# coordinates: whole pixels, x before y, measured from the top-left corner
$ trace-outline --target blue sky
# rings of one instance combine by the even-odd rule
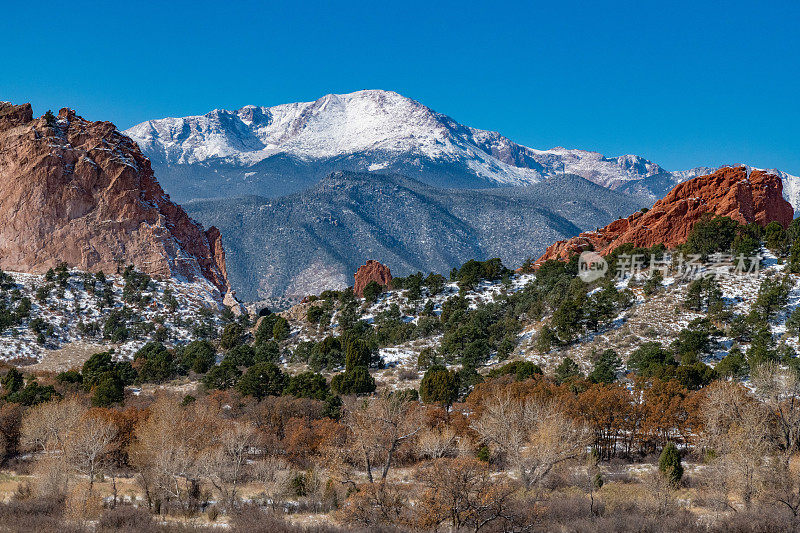
[[[0,100],[33,103],[36,114],[69,105],[87,118],[112,120],[122,129],[146,119],[204,113],[212,109],[313,100],[323,95],[372,88],[395,90],[471,126],[499,131],[521,144],[543,149],[559,145],[600,151],[607,155],[638,153],[670,169],[741,162],[800,174],[800,3],[688,2],[581,2],[486,2],[473,6],[463,2],[333,2],[327,3],[203,2],[5,2],[0,20]]]

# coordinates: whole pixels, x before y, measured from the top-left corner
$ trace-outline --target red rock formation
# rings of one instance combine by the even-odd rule
[[[44,117],[33,119],[31,106],[0,103],[0,268],[15,271],[41,273],[63,261],[81,270],[115,272],[119,265],[133,264],[139,270],[158,277],[206,278],[224,294],[229,288],[219,230],[213,227],[206,231],[179,206],[171,202],[154,177],[149,161],[131,139],[120,133],[111,122],[88,122],[69,109],[61,109],[55,125],[48,125]]]
[[[749,176],[745,167],[725,167],[712,174],[694,178],[678,185],[664,198],[655,203],[646,213],[638,212],[624,219],[620,219],[597,231],[583,233],[576,237],[552,244],[535,263],[539,264],[549,259],[564,259],[588,249],[593,249],[601,254],[606,254],[626,242],[641,247],[648,247],[661,243],[670,248],[685,243],[694,224],[706,213],[729,217],[741,223],[757,223],[763,226],[774,220],[787,227],[793,219],[793,207],[782,197],[782,183],[780,177],[753,169]]]
[[[370,281],[375,281],[381,285],[388,286],[392,279],[390,269],[386,266],[375,260],[368,260],[365,265],[360,266],[354,276],[355,280],[354,287],[354,291],[357,296],[363,297],[363,290]]]

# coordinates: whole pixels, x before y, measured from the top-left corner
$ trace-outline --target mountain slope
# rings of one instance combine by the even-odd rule
[[[539,255],[550,243],[605,224],[640,207],[632,198],[600,187],[576,176],[561,176],[527,187],[512,187],[483,190],[458,190],[435,188],[415,180],[394,175],[340,172],[332,174],[304,192],[276,199],[256,197],[190,202],[184,206],[191,215],[205,224],[215,224],[226,237],[228,273],[238,295],[246,299],[286,295],[302,296],[319,292],[324,289],[352,285],[352,273],[368,259],[376,259],[391,266],[393,274],[404,275],[420,270],[445,273],[469,259],[500,257],[509,265],[519,265],[526,257]]]
[[[217,110],[201,116],[146,121],[126,131],[148,155],[170,193],[180,200],[198,198],[225,197],[254,194],[272,197],[301,190],[334,170],[377,170],[407,175],[439,187],[477,188],[500,185],[511,186],[536,183],[546,178],[570,172],[610,188],[666,172],[657,165],[634,154],[608,159],[598,153],[560,148],[544,151],[531,149],[514,143],[498,133],[468,127],[415,101],[390,91],[367,90],[343,95],[327,95],[313,102],[288,104],[271,107],[247,106],[235,111]]]

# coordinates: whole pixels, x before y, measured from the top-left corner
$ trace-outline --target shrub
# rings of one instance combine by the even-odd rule
[[[124,383],[115,372],[110,371],[100,375],[92,389],[91,403],[94,407],[107,407],[117,403],[123,402],[124,396]]]
[[[220,338],[220,345],[223,349],[228,350],[240,345],[244,342],[244,331],[241,325],[237,323],[232,323],[226,325]]]
[[[423,402],[428,403],[439,403],[447,409],[457,400],[460,388],[459,378],[456,372],[447,370],[444,366],[438,365],[433,365],[425,373],[420,384],[419,394]]]
[[[348,395],[353,394],[366,394],[374,392],[376,389],[375,381],[369,373],[368,368],[363,366],[358,366],[335,375],[332,379],[330,386],[333,391],[338,394]]]
[[[376,302],[378,297],[383,291],[384,287],[378,283],[376,281],[372,280],[364,287],[363,291],[363,295],[365,299],[368,303],[372,303]]]
[[[163,344],[155,342],[148,343],[134,354],[134,361],[139,367],[139,378],[142,382],[161,383],[170,379],[177,374],[177,365],[173,353],[167,349]]]
[[[212,344],[206,340],[195,340],[188,344],[181,352],[181,362],[183,366],[199,374],[206,373],[214,364],[216,360],[216,350]]]
[[[683,475],[683,470],[680,453],[674,443],[670,442],[663,450],[660,456],[658,468],[661,473],[673,486],[677,486],[680,482]]]
[[[244,396],[253,396],[259,400],[267,396],[280,396],[285,388],[287,382],[287,378],[279,368],[273,363],[258,363],[249,368],[239,380],[236,386],[237,390]]]
[[[288,338],[290,333],[289,323],[286,319],[282,317],[278,317],[275,322],[273,326],[273,338],[279,342]]]
[[[595,361],[593,369],[588,375],[588,379],[594,383],[613,383],[617,378],[617,374],[622,370],[622,361],[614,350],[608,349],[600,354]]]
[[[519,381],[530,379],[538,375],[542,375],[543,373],[542,369],[537,365],[529,361],[515,361],[494,369],[489,372],[488,377],[492,378],[507,375],[513,375]]]
[[[289,380],[285,392],[299,398],[309,398],[319,400],[325,400],[329,393],[328,385],[324,377],[320,374],[309,372],[305,372],[292,376]]]
[[[575,361],[568,357],[565,357],[555,370],[554,376],[557,383],[560,384],[582,376],[580,368]]]
[[[203,377],[202,382],[208,389],[228,389],[235,386],[241,376],[241,372],[236,365],[226,358],[219,365],[214,367]]]

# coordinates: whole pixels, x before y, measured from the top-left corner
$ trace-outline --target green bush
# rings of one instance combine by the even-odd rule
[[[196,340],[189,343],[181,352],[181,362],[184,367],[193,371],[199,374],[205,374],[215,364],[216,358],[216,350],[213,344],[206,340]]]
[[[124,398],[124,383],[117,373],[112,371],[101,374],[97,379],[95,385],[91,388],[92,393],[91,400],[92,405],[96,407],[107,407],[117,403],[121,403]]]
[[[208,389],[219,389],[223,390],[231,388],[235,386],[241,376],[241,372],[234,363],[227,359],[224,359],[219,365],[214,367],[203,377],[202,382]]]
[[[156,383],[161,383],[173,378],[177,373],[178,368],[173,353],[167,349],[163,344],[155,342],[149,342],[134,354],[134,361],[137,365],[139,369],[139,380],[143,382]]]
[[[533,378],[533,377],[544,374],[543,373],[542,369],[537,365],[529,361],[515,361],[498,368],[493,369],[488,373],[488,377],[493,378],[506,375],[513,375],[517,381],[520,381]]]
[[[273,363],[258,363],[249,368],[241,377],[236,385],[237,390],[244,396],[252,396],[260,400],[267,396],[279,396],[282,394],[287,382],[287,379],[283,372]]]
[[[375,379],[371,376],[367,367],[358,366],[333,376],[330,386],[334,393],[343,395],[358,394],[366,394],[374,392],[376,389]]]
[[[456,372],[450,371],[446,367],[439,365],[433,365],[425,373],[420,383],[419,394],[423,402],[428,403],[438,403],[448,409],[458,398],[460,389],[459,377]]]
[[[659,459],[659,471],[673,486],[677,486],[681,481],[683,474],[683,468],[680,453],[674,443],[670,442],[663,450]]]
[[[364,287],[363,292],[363,296],[367,303],[373,303],[377,301],[378,296],[384,291],[384,287],[378,283],[376,281],[372,280]]]
[[[580,368],[574,360],[566,356],[556,368],[554,376],[557,383],[560,384],[570,381],[576,378],[583,377]]]
[[[244,331],[241,325],[237,323],[232,323],[226,325],[220,338],[220,346],[225,350],[229,350],[243,344],[244,342]]]
[[[593,368],[587,378],[594,383],[604,383],[609,384],[617,381],[617,375],[622,369],[622,361],[613,349],[606,349],[595,359]]]
[[[285,393],[300,398],[308,398],[318,400],[325,400],[330,393],[326,380],[321,374],[310,372],[303,372],[289,378]]]

